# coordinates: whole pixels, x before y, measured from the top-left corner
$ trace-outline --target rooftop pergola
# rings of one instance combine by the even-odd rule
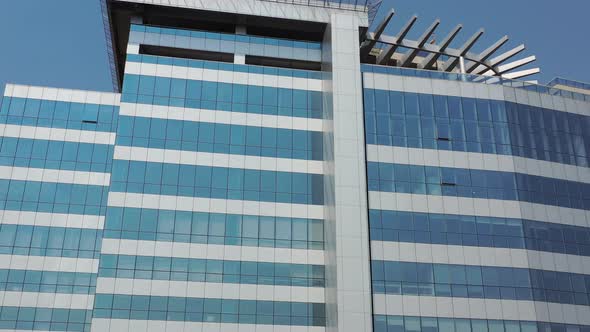
[[[433,22],[417,40],[405,39],[417,20],[417,16],[412,16],[396,36],[385,35],[384,31],[395,14],[393,8],[376,27],[373,31],[365,35],[361,45],[361,59],[365,62],[373,62],[373,56],[375,64],[413,68],[489,76],[498,76],[510,79],[518,79],[539,73],[541,68],[534,68],[514,71],[535,61],[537,57],[531,56],[515,60],[514,57],[525,50],[525,46],[521,44],[503,53],[496,55],[500,48],[508,42],[508,36],[503,37],[480,53],[469,52],[484,33],[483,29],[478,30],[458,49],[449,47],[462,29],[463,25],[458,25],[449,32],[447,36],[437,43],[430,40],[440,23],[438,19]],[[378,43],[385,46],[381,49],[375,48]],[[404,53],[398,49],[407,49]]]

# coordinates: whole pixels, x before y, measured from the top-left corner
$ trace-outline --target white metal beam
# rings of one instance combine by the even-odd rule
[[[428,41],[428,40],[432,35],[436,29],[440,24],[440,19],[436,19],[433,23],[423,34],[417,42],[418,44],[418,49],[413,49],[407,52],[400,61],[402,67],[409,66],[420,51],[420,50]]]
[[[458,51],[459,53],[457,57],[451,57],[443,66],[442,70],[449,72],[455,68],[459,62],[459,58],[467,53],[484,33],[484,29],[481,29],[475,33]]]
[[[499,40],[487,49],[480,53],[479,56],[480,61],[486,61],[490,56],[504,45],[509,40],[508,36],[504,36]],[[470,73],[478,67],[478,63],[474,63],[467,68],[467,72]]]
[[[369,39],[365,41],[361,47],[361,58],[365,58],[369,54],[376,44],[380,37],[383,32],[391,20],[395,13],[394,9],[392,8],[385,17],[376,28],[374,32]]]
[[[535,61],[536,61],[536,56],[533,55],[507,64],[503,65],[497,67],[497,71],[501,74],[507,73],[508,72],[517,68],[519,68]]]
[[[415,23],[417,19],[417,17],[415,14],[406,24],[401,30],[399,34],[396,38],[396,43],[390,45],[384,50],[380,54],[377,59],[377,63],[382,65],[387,63],[392,56],[395,52],[397,50],[398,46],[397,42],[402,41]]]
[[[461,24],[458,24],[440,44],[440,52],[444,52],[454,39],[463,27]],[[427,69],[434,65],[440,56],[440,53],[432,53],[426,57],[418,66],[418,68]]]
[[[510,58],[520,53],[526,49],[525,45],[523,44],[522,44],[500,55],[493,58],[489,61],[489,65],[492,66],[496,66],[506,61]],[[489,69],[488,67],[484,66],[478,66],[474,71],[475,74],[481,74],[486,73]]]
[[[517,79],[528,76],[540,73],[541,72],[540,68],[531,68],[533,69],[529,69],[515,72],[509,73],[502,75],[503,78],[512,79]]]

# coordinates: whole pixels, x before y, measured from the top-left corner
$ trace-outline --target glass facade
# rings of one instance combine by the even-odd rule
[[[393,164],[368,162],[367,166],[369,190],[376,191],[450,196],[508,200],[516,200],[540,204],[560,206],[581,209],[589,209],[588,200],[590,196],[590,184],[529,175],[526,174],[455,168]]]
[[[290,302],[239,300],[206,298],[187,298],[152,296],[106,295],[98,295],[96,301],[95,318],[107,318],[145,320],[192,322],[231,323],[269,325],[325,326],[325,313],[323,304]]]
[[[278,158],[313,160],[323,160],[322,145],[323,138],[319,132],[286,129],[280,128],[264,128],[240,125],[205,123],[188,123],[177,120],[151,119],[140,117],[125,117],[120,118],[121,133],[117,140],[118,145],[162,149],[169,149],[198,152],[221,153]]]
[[[468,266],[440,264],[414,263],[387,261],[371,261],[374,293],[413,295],[476,298],[550,302],[583,305],[590,304],[586,290],[590,283],[590,276],[553,271],[531,270],[519,268]]]
[[[325,327],[326,316],[324,307],[325,269],[321,259],[307,259],[324,256],[324,228],[322,215],[295,211],[323,207],[324,183],[321,167],[312,172],[307,165],[323,161],[323,133],[308,127],[308,121],[322,121],[322,93],[309,87],[320,82],[317,72],[130,54],[127,61],[142,68],[138,74],[126,73],[124,80],[109,194],[122,197],[122,201],[110,201],[105,220],[104,241],[109,248],[102,251],[98,274],[98,288],[93,319],[98,322],[115,320],[264,325],[312,327]],[[308,43],[224,34],[188,32],[194,38],[206,38],[205,48],[214,39],[267,46],[308,47]],[[162,288],[148,297],[144,292],[122,292],[109,286],[122,281],[140,284],[188,285],[187,289],[174,291],[172,296]],[[134,256],[111,246],[118,243],[170,247],[172,251],[138,252]],[[132,33],[141,31],[184,37],[184,31],[132,26]],[[263,78],[252,84],[239,84],[223,78],[238,75]],[[278,84],[280,78],[306,83],[299,88],[287,88]],[[130,196],[155,198],[154,204],[138,206]],[[170,67],[172,71],[147,75],[143,69]],[[255,289],[253,294],[220,290],[242,288]],[[173,76],[175,71],[187,71],[187,80]],[[200,296],[195,296],[193,289],[210,289]],[[285,121],[301,123],[296,129],[285,125]],[[239,157],[242,163],[229,162]],[[300,291],[304,296],[289,295]],[[246,251],[261,254],[245,255]],[[239,256],[229,256],[230,250]],[[247,122],[248,117],[259,120]],[[181,247],[189,251],[175,251]],[[284,295],[273,296],[277,291]]]
[[[533,95],[526,101],[505,97],[511,92],[502,87],[487,86],[468,76],[364,65],[364,99],[365,135],[367,147],[367,185],[369,193],[369,219],[372,248],[371,274],[374,303],[374,331],[586,331],[588,323],[577,325],[568,320],[559,322],[547,317],[519,315],[494,315],[493,311],[527,306],[531,302],[534,308],[557,306],[564,315],[573,310],[587,310],[589,303],[586,281],[589,272],[557,261],[584,261],[588,255],[587,188],[589,181],[584,175],[588,170],[589,112],[564,108],[557,105],[572,103],[566,100],[552,99],[556,106],[552,108],[531,102]],[[429,306],[437,307],[444,303],[453,306],[464,305],[471,308],[456,316],[446,314],[435,318]],[[395,89],[385,83],[393,78],[404,82]],[[431,93],[423,93],[417,82],[430,85]],[[475,90],[455,89],[457,80]],[[420,302],[418,311],[408,304]],[[502,161],[511,156],[509,167]],[[524,203],[535,203],[534,207],[525,207]],[[496,98],[481,98],[482,94]]]
[[[0,147],[0,193],[3,216],[0,226],[0,252],[8,261],[0,267],[0,292],[18,295],[24,299],[37,296],[78,296],[52,305],[14,306],[0,300],[0,328],[69,331],[91,331],[93,321],[117,320],[321,327],[326,325],[323,293],[326,286],[324,260],[324,223],[321,209],[324,203],[322,109],[321,76],[319,72],[145,55],[129,54],[127,62],[143,68],[169,66],[172,70],[199,71],[182,79],[165,72],[125,74],[122,95],[110,95],[109,103],[78,102],[97,98],[89,93],[70,91],[51,97],[24,98],[22,92],[8,92],[0,107],[0,119],[4,134]],[[224,40],[265,48],[273,46],[319,52],[321,43],[150,27],[133,25],[131,34],[140,32],[167,36],[203,38],[205,46]],[[155,246],[157,251],[128,254],[118,243]],[[112,288],[119,283],[141,284],[154,284],[149,295],[135,287],[128,289]],[[257,80],[249,84],[232,83],[222,78],[240,74]],[[29,269],[10,257],[23,256],[40,262]],[[155,204],[139,205],[131,196],[156,198]],[[184,292],[156,286],[164,283],[186,286]],[[224,291],[229,287],[254,289],[254,294]],[[290,88],[278,83],[279,79],[288,79]],[[184,247],[188,251],[162,250],[162,246],[174,249]],[[43,257],[50,257],[57,265],[44,263]],[[195,200],[195,204],[180,206],[186,199]],[[193,289],[209,289],[196,297]],[[229,162],[238,157],[243,163]],[[165,112],[152,112],[158,107]]]
[[[0,101],[0,331],[113,331],[380,332],[590,332],[590,107],[588,95],[506,79],[363,64],[358,62],[358,30],[377,1],[344,1],[307,3],[297,13],[276,13],[266,7],[207,8],[217,13],[205,20],[187,15],[177,20],[175,5],[165,4],[170,11],[145,11],[115,30],[109,43],[119,45],[120,94],[9,85]],[[310,26],[284,39],[298,16]],[[121,10],[119,0],[108,0],[103,10]],[[282,28],[261,35],[265,25]],[[159,8],[165,1],[155,0],[149,5]]]
[[[110,277],[133,278],[141,279],[228,283],[258,284],[265,285],[280,285],[312,287],[324,287],[324,266],[318,265],[289,264],[258,262],[232,261],[161,257],[116,255],[102,255],[99,275],[106,278]]]
[[[90,322],[92,315],[92,311],[86,310],[41,308],[27,307],[10,307],[4,306],[0,308],[0,328],[10,330],[34,330],[57,331],[78,331],[80,332],[90,330]]]
[[[324,250],[324,228],[323,221],[318,219],[312,219],[277,217],[196,212],[110,207],[104,233],[104,238],[113,238],[208,244],[222,244],[261,247],[309,249]]]
[[[219,33],[208,31],[201,31],[151,26],[132,24],[130,30],[136,32],[143,32],[153,34],[167,35],[171,36],[188,37],[196,39],[205,39],[205,43],[209,42],[209,43],[225,41],[226,42],[235,42],[249,44],[271,45],[296,48],[321,50],[321,43],[317,42],[311,42],[291,40],[287,39],[269,38],[255,36],[241,35],[230,33]]]
[[[219,82],[188,80],[143,76],[127,75],[121,101],[145,104],[228,111],[238,111],[246,113],[277,115],[300,117],[322,118],[322,101],[320,92],[269,87]]]
[[[584,129],[590,126],[590,117],[561,111],[503,101],[440,95],[433,95],[383,90],[365,89],[365,104],[366,138],[368,144],[373,144],[417,148],[486,153],[517,156],[534,159],[588,167],[588,133]]]
[[[569,324],[549,323],[518,321],[486,320],[476,319],[445,318],[427,317],[397,316],[375,315],[374,330],[377,332],[405,331],[420,332],[481,332],[527,332],[550,331],[585,332],[590,330],[589,326],[581,326]]]
[[[62,98],[42,99],[4,96],[0,112],[0,124],[3,128],[0,151],[2,174],[0,181],[2,220],[0,224],[0,254],[4,262],[0,274],[0,291],[5,299],[0,314],[0,329],[17,330],[90,331],[93,303],[98,275],[95,266],[99,261],[102,238],[102,226],[107,210],[108,179],[112,165],[114,138],[118,117],[118,106],[112,94],[106,94],[94,102],[69,102]],[[20,301],[5,300],[10,297],[18,299],[20,293]],[[110,100],[101,104],[101,99]]]
[[[425,213],[408,212],[385,210],[370,210],[369,215],[371,234],[372,239],[381,241],[469,246],[504,248],[525,249],[583,256],[590,256],[590,228],[561,224],[557,222],[543,222],[523,219]]]

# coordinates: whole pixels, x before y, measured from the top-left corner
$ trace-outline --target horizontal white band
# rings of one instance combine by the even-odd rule
[[[258,0],[224,0],[190,1],[150,0],[127,0],[124,2],[137,3],[148,3],[152,5],[167,6],[179,8],[206,11],[257,17],[272,18],[284,20],[291,20],[303,22],[316,22],[328,24],[333,23],[333,17],[337,15],[342,15],[355,22],[361,27],[369,27],[366,4],[359,2],[335,3],[329,4],[324,2],[324,0],[307,0],[303,2],[299,1],[279,2],[271,1],[267,3],[258,3]],[[346,20],[337,22],[339,26],[353,26]]]
[[[252,201],[217,199],[192,197],[157,195],[132,193],[110,192],[108,200],[108,206],[117,207],[142,208],[168,210],[235,214],[297,218],[323,219],[324,215],[324,206],[316,205],[294,204]]]
[[[62,257],[38,256],[10,255],[0,255],[0,269],[30,270],[39,271],[64,272],[93,273],[97,273],[99,262],[97,259],[76,258]]]
[[[501,155],[467,152],[397,147],[378,145],[367,145],[367,161],[372,162],[392,163],[424,166],[447,167],[508,172],[512,172],[587,183],[590,183],[590,168],[514,156]]]
[[[449,214],[506,218],[515,218],[586,227],[590,227],[590,211],[517,201],[444,196],[369,191],[369,203],[370,209],[390,210],[410,212]]]
[[[122,103],[120,109],[120,115],[150,118],[200,122],[260,127],[313,131],[321,132],[323,130],[324,120],[320,119],[274,115],[215,110],[186,108],[182,107],[166,106],[144,104]]]
[[[324,265],[324,251],[320,250],[295,249],[287,248],[254,247],[210,244],[186,243],[158,241],[114,239],[105,238],[102,243],[101,254],[124,255],[129,255],[204,259],[236,261],[250,261],[276,263],[301,264]]]
[[[394,75],[375,73],[363,73],[363,79],[364,88],[415,93],[429,94],[505,101],[537,107],[541,107],[558,111],[590,116],[589,102],[559,96],[540,93],[519,88],[515,88],[499,85],[501,84],[489,84],[438,79]]]
[[[384,315],[416,316],[450,318],[505,320],[534,321],[586,325],[590,325],[590,306],[528,301],[488,299],[442,297],[426,296],[399,295],[374,294],[374,314]]]
[[[380,241],[371,241],[371,259],[376,260],[410,262],[463,265],[507,267],[537,269],[590,275],[590,257],[522,249],[484,247],[419,243]]]
[[[239,84],[251,86],[259,86],[314,91],[322,91],[322,80],[315,79],[281,76],[253,73],[197,68],[158,64],[131,62],[126,62],[125,69],[125,74],[130,74],[196,80],[214,82]]]
[[[0,136],[18,138],[37,139],[41,140],[62,141],[78,143],[102,144],[113,145],[115,142],[115,133],[92,131],[69,129],[57,128],[39,127],[27,126],[4,124],[0,124]]]
[[[325,332],[325,327],[309,326],[275,325],[264,325],[244,324],[222,323],[194,322],[172,321],[137,320],[92,318],[91,332],[118,331],[137,332],[176,331],[207,332],[211,331],[258,332]]]
[[[5,210],[0,210],[0,224],[37,226],[56,227],[63,227],[89,229],[103,229],[105,217],[103,216],[85,215],[50,213],[25,211]]]
[[[116,93],[89,91],[80,90],[62,89],[44,87],[10,84],[6,84],[4,96],[12,97],[47,100],[52,101],[73,102],[77,103],[94,104],[117,106],[119,105],[120,98],[120,94]]]
[[[4,329],[0,329],[0,332],[33,332],[31,331],[38,332],[52,332],[49,330],[30,330],[12,329],[8,329],[10,330]]]
[[[7,179],[25,181],[32,181],[58,183],[76,184],[85,185],[108,186],[110,183],[110,173],[91,172],[49,169],[4,166],[0,166],[0,179]]]
[[[6,307],[24,307],[45,308],[68,309],[76,309],[89,310],[93,309],[94,301],[94,295],[80,294],[47,293],[35,292],[22,292],[0,291],[0,303]]]
[[[323,174],[323,161],[265,157],[216,153],[161,149],[139,147],[117,146],[114,150],[114,159],[121,160],[128,160],[148,162],[164,163],[218,167],[224,167],[257,170],[289,172],[316,174]]]
[[[269,301],[284,301],[293,302],[324,303],[325,299],[324,288],[316,287],[274,286],[274,285],[226,283],[195,282],[160,280],[134,279],[110,278],[98,278],[96,292],[98,294],[111,294],[134,295],[177,297],[212,298]]]

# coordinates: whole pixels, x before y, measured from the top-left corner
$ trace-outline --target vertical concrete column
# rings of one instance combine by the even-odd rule
[[[324,77],[324,112],[325,126],[324,155],[326,162],[325,176],[326,224],[326,273],[327,281],[326,298],[328,331],[351,332],[372,331],[372,307],[369,246],[366,171],[362,89],[359,54],[359,17],[349,14],[332,14],[330,23],[325,34],[322,52]]]

